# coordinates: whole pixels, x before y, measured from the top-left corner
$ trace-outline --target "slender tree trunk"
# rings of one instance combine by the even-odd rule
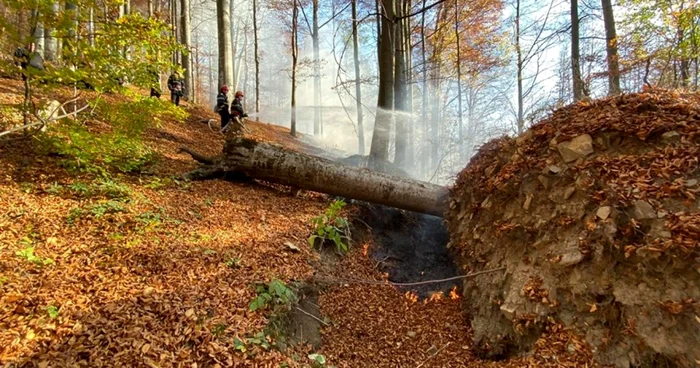
[[[521,44],[520,22],[521,4],[520,0],[516,0],[516,15],[515,20],[516,32],[515,36],[517,60],[517,109],[518,107],[517,116],[517,131],[519,135],[524,131],[524,107],[523,84],[523,64]]]
[[[298,11],[297,0],[293,0],[292,29],[291,35],[292,39],[292,79],[291,102],[291,111],[290,134],[294,137],[296,137],[296,78],[298,55],[297,33],[298,15]]]
[[[34,28],[32,34],[32,38],[35,45],[35,51],[45,58],[45,54],[44,29],[43,22],[40,21],[40,12],[37,10],[32,11],[34,20],[33,19],[33,24]]]
[[[429,160],[428,149],[428,134],[429,130],[427,113],[428,103],[428,96],[429,96],[427,79],[428,72],[427,55],[427,40],[425,32],[425,11],[421,15],[421,45],[422,81],[421,117],[423,132],[421,148],[421,176],[425,177],[427,173]],[[426,0],[422,0],[422,7],[426,8]]]
[[[64,43],[65,50],[70,59],[74,64],[75,60],[75,56],[77,53],[77,40],[78,18],[78,7],[76,3],[70,1],[66,1],[65,6],[65,10],[71,20],[71,27],[69,28],[67,42]]]
[[[88,36],[90,45],[94,47],[95,45],[95,33],[96,33],[94,17],[94,10],[91,6],[89,9],[89,17],[88,30],[89,34]]]
[[[459,149],[457,158],[461,160],[461,155],[464,151],[464,138],[463,113],[462,86],[461,56],[460,33],[460,10],[458,0],[455,0],[455,27],[456,49],[457,88],[457,95],[458,109],[457,113],[458,125],[458,145]]]
[[[209,66],[208,70],[209,94],[210,105],[214,105],[216,102],[217,90],[216,85],[214,81],[213,64],[213,54],[209,54]]]
[[[190,14],[190,0],[180,0],[181,14],[180,20],[181,36],[182,45],[184,48],[181,55],[182,66],[184,70],[184,84],[185,89],[184,94],[185,99],[191,98],[194,87],[193,80],[193,74],[191,62],[191,37]]]
[[[53,28],[46,27],[44,30],[45,54],[45,59],[49,61],[55,61],[58,48],[57,45],[57,40],[55,36]],[[51,11],[53,18],[57,17],[60,10],[60,5],[57,1],[53,3],[52,2]]]
[[[147,14],[148,18],[152,18],[154,14],[154,11],[153,0],[148,0],[147,3],[147,9],[148,13]]]
[[[370,152],[372,167],[374,160],[389,160],[390,134],[391,130],[394,100],[394,47],[395,11],[395,0],[382,0],[384,17],[382,15],[379,51],[379,90],[376,117]]]
[[[357,0],[351,0],[353,28],[352,27],[353,37],[353,54],[355,78],[356,105],[357,113],[358,140],[359,148],[359,155],[365,155],[365,142],[363,120],[362,95],[359,50],[358,28],[357,7]]]
[[[259,121],[260,105],[260,65],[258,45],[258,33],[257,10],[257,0],[253,0],[253,17],[254,39],[254,51],[255,73],[255,105],[256,121]]]
[[[407,138],[406,156],[407,168],[410,167],[414,169],[409,171],[415,172],[415,157],[414,152],[415,143],[414,136],[415,126],[413,101],[414,103],[413,68],[413,44],[411,39],[413,32],[412,17],[409,17],[404,20],[404,48],[406,51],[404,54],[406,58],[405,81],[407,87],[405,101]],[[411,13],[412,1],[406,0],[404,3],[404,9],[403,14],[407,15]]]
[[[396,132],[395,135],[395,158],[394,163],[400,168],[405,169],[408,164],[407,158],[408,140],[408,124],[409,116],[407,100],[408,99],[407,70],[407,55],[409,51],[406,47],[405,41],[407,37],[405,23],[408,19],[404,18],[399,20],[395,27],[395,67],[394,90],[394,105]],[[397,18],[404,16],[405,7],[404,0],[399,0],[402,2],[396,6],[397,10]]]
[[[319,6],[319,0],[312,0],[313,13],[312,18],[312,33],[313,53],[314,61],[313,59],[314,89],[314,135],[319,136],[322,130],[321,125],[321,112],[322,114],[321,105],[321,82],[320,59],[319,36],[318,16]]]
[[[233,76],[233,80],[231,88],[238,91],[238,85],[240,69],[238,61],[238,48],[239,30],[239,26],[238,17],[234,17],[236,6],[236,0],[230,0],[231,12],[230,10],[231,22],[231,29],[232,51],[233,58],[232,61]]]
[[[131,0],[125,0],[124,7],[124,11],[126,15],[130,15],[131,13]]]
[[[231,62],[232,64],[233,56],[231,47],[230,18],[230,0],[217,0],[217,15],[219,62],[219,85],[231,85],[233,81],[233,72]]]
[[[571,0],[571,37],[572,71],[573,83],[574,101],[581,101],[585,96],[585,86],[581,74],[580,63],[579,32],[578,0]]]
[[[621,93],[620,82],[620,73],[618,56],[617,39],[614,14],[611,0],[602,0],[602,4],[605,28],[606,36],[606,47],[608,70],[609,95],[617,95]]]

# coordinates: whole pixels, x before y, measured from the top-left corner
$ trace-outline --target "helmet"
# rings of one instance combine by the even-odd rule
[[[235,97],[244,97],[244,95],[242,91],[238,91],[235,93]]]
[[[221,93],[228,93],[229,91],[229,87],[226,85],[225,85],[221,87],[220,90]]]

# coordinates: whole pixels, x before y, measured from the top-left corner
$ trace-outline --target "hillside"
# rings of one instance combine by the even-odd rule
[[[321,353],[332,367],[399,367],[528,366],[591,365],[590,354],[581,339],[556,324],[537,344],[534,354],[501,362],[480,360],[473,349],[468,317],[458,294],[435,296],[420,301],[412,294],[381,283],[388,277],[382,270],[387,258],[377,260],[372,257],[379,244],[366,225],[355,221],[355,241],[348,256],[340,257],[310,250],[306,240],[313,230],[310,220],[324,212],[330,202],[326,196],[308,192],[294,193],[288,188],[256,182],[183,182],[177,177],[197,165],[186,155],[178,152],[179,146],[188,145],[209,156],[219,153],[224,141],[200,122],[213,116],[205,109],[187,106],[189,116],[183,121],[168,119],[143,131],[143,143],[153,151],[153,159],[136,172],[124,173],[106,166],[104,171],[81,171],[70,165],[70,154],[51,152],[43,139],[19,140],[0,144],[0,222],[0,361],[6,366],[200,366],[309,366],[308,353]],[[300,302],[306,313],[318,313],[323,325],[320,332],[304,332],[321,338],[322,346],[274,347],[272,336],[262,337],[272,317],[269,311],[250,311],[249,304],[256,296],[256,285],[278,279],[290,285],[310,279],[315,275],[327,279],[323,284],[311,284],[313,299]],[[102,95],[107,104],[84,123],[98,138],[108,136],[113,124],[106,120],[109,112],[135,98],[116,95]],[[250,122],[251,136],[301,151],[314,150],[290,138],[284,128]],[[8,110],[21,99],[20,81],[4,79],[0,91],[0,103]],[[363,211],[352,205],[343,212],[352,221]],[[71,91],[58,91],[59,100]],[[352,280],[375,280],[373,285]]]

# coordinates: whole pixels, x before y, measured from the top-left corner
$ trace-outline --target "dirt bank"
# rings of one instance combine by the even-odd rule
[[[700,203],[697,199],[700,149],[700,96],[655,92],[576,104],[559,110],[516,139],[504,138],[486,143],[461,174],[453,191],[448,220],[453,246],[461,256],[461,264],[466,272],[505,267],[508,271],[465,280],[464,295],[469,302],[476,349],[484,356],[503,357],[528,351],[548,325],[561,322],[586,338],[599,362],[619,366],[691,366],[700,361],[700,307]]]

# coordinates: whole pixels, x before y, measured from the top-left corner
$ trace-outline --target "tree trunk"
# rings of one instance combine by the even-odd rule
[[[574,101],[581,101],[585,96],[585,86],[582,79],[580,65],[579,31],[578,0],[571,0],[571,33],[572,75],[573,83]]]
[[[63,45],[68,56],[71,62],[75,63],[75,57],[77,54],[77,41],[78,19],[78,7],[76,3],[70,1],[66,1],[65,6],[65,10],[71,20],[71,25],[68,32],[68,37]]]
[[[291,38],[292,36],[291,48],[292,46],[292,66],[291,106],[291,111],[290,134],[294,137],[296,137],[296,77],[298,57],[297,31],[298,17],[298,11],[297,0],[294,0],[293,8]]]
[[[423,132],[421,148],[421,176],[426,177],[429,165],[428,146],[426,143],[428,142],[428,134],[429,130],[427,113],[428,103],[428,80],[427,75],[428,71],[427,64],[427,49],[426,51],[427,40],[425,32],[425,11],[421,15],[421,44],[422,80],[421,116]],[[426,8],[426,0],[422,0],[422,8]]]
[[[376,117],[370,152],[370,157],[374,160],[376,159],[388,161],[389,157],[390,134],[392,122],[394,99],[394,43],[395,15],[395,4],[394,0],[382,0],[383,8],[383,14],[381,22],[379,53],[379,90]]]
[[[217,24],[219,59],[218,70],[219,68],[219,85],[228,85],[232,84],[233,80],[232,59],[233,61],[230,26],[230,0],[217,0]]]
[[[353,26],[352,30],[353,34],[353,54],[355,78],[356,105],[357,113],[358,141],[359,149],[358,151],[360,155],[365,155],[365,142],[363,120],[362,97],[360,65],[359,52],[358,27],[357,8],[357,0],[351,0],[352,10],[352,16]]]
[[[518,107],[517,116],[517,133],[520,134],[524,131],[524,107],[523,84],[523,62],[521,45],[520,20],[520,8],[521,2],[518,0],[516,2],[516,11],[515,22],[516,30],[515,36],[517,60],[517,109]]]
[[[260,103],[260,85],[259,62],[258,39],[257,10],[257,0],[253,0],[253,17],[254,39],[254,49],[255,71],[255,105],[256,121],[259,121]]]
[[[153,0],[148,0],[147,3],[147,8],[148,13],[147,14],[148,18],[152,18],[154,14],[154,11]]]
[[[394,89],[394,104],[396,133],[395,134],[395,157],[394,162],[396,166],[405,170],[408,164],[407,158],[408,138],[408,121],[410,117],[407,100],[408,99],[407,70],[407,61],[409,50],[407,50],[405,41],[407,37],[405,23],[408,19],[404,18],[399,20],[395,27],[395,66]],[[404,17],[405,4],[401,3],[396,6],[398,12],[396,17]]]
[[[322,124],[321,119],[321,83],[320,58],[319,35],[318,16],[319,4],[319,0],[312,0],[312,33],[313,55],[314,93],[314,135],[319,136],[322,130],[321,125]]]
[[[35,51],[45,58],[44,28],[43,24],[40,19],[41,15],[36,9],[33,13],[33,25],[34,27],[32,35],[32,40],[35,44]]]
[[[347,166],[337,162],[288,150],[281,147],[244,138],[234,138],[226,142],[223,156],[212,159],[202,157],[188,150],[196,160],[209,165],[187,176],[195,177],[203,172],[208,176],[213,176],[231,173],[242,174],[252,178],[353,199],[365,201],[442,217],[447,207],[449,188],[433,184],[371,171],[364,168]]]
[[[620,82],[620,74],[617,44],[617,37],[613,9],[611,0],[602,0],[603,12],[606,36],[606,47],[608,70],[609,95],[617,95],[621,93]]]
[[[464,138],[463,113],[462,88],[461,79],[462,79],[461,64],[460,26],[459,28],[460,20],[460,10],[458,0],[455,0],[455,27],[456,49],[457,88],[457,94],[458,110],[457,114],[458,124],[458,158],[461,162],[461,156],[464,151]]]
[[[190,14],[190,0],[181,0],[180,3],[181,11],[180,15],[181,37],[181,42],[184,49],[181,54],[182,66],[184,70],[184,86],[185,88],[184,95],[185,100],[191,97],[194,87],[193,82],[193,74],[191,62],[191,37]]]
[[[58,51],[57,39],[55,36],[55,31],[51,28],[46,27],[44,30],[45,54],[45,59],[49,61],[53,61],[57,60],[57,49]],[[58,1],[51,4],[51,13],[54,18],[57,17],[60,10],[60,5]]]

